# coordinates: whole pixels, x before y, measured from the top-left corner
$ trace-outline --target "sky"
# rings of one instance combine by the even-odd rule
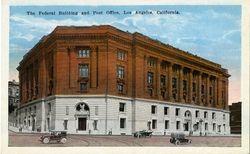
[[[18,72],[16,69],[25,54],[45,35],[51,33],[56,26],[80,26],[103,25],[112,25],[124,31],[134,32],[138,32],[180,49],[201,57],[219,64],[224,68],[228,69],[230,75],[229,82],[229,104],[240,101],[241,87],[241,7],[237,5],[149,5],[145,6],[141,5],[113,6],[102,6],[91,5],[87,6],[10,6],[10,16],[9,21],[10,25],[9,38],[9,80],[14,80],[18,81]],[[77,15],[59,15],[60,10],[62,12],[77,12]],[[157,11],[166,11],[179,12],[176,14],[158,14]],[[136,14],[136,11],[152,11],[152,14]],[[99,12],[103,14],[93,14],[94,11]],[[80,14],[83,12],[89,12],[89,14]],[[112,12],[119,12],[119,14],[112,14]],[[124,12],[131,12],[131,14],[124,14]]]

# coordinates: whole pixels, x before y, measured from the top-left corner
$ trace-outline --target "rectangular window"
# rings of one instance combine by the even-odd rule
[[[148,84],[153,84],[153,73],[152,72],[148,72]]]
[[[224,132],[226,132],[226,128],[225,124],[223,124]]]
[[[176,130],[179,130],[180,128],[180,121],[176,121]]]
[[[119,112],[125,112],[125,103],[119,103]]]
[[[183,80],[183,91],[187,91],[187,81],[185,80]]]
[[[126,118],[120,118],[120,128],[125,128],[126,126]]]
[[[155,120],[152,120],[152,129],[156,129],[157,127],[157,120],[153,119]]]
[[[177,79],[176,78],[172,78],[172,88],[175,89],[177,88]]]
[[[196,110],[195,113],[195,117],[198,118],[199,116],[199,111]]]
[[[164,107],[164,115],[168,115],[169,109],[169,107]]]
[[[121,60],[125,60],[125,52],[120,50],[118,50],[117,53],[117,59]]]
[[[149,58],[148,61],[148,65],[152,67],[155,65],[155,59],[153,58]]]
[[[165,98],[165,94],[166,92],[165,91],[161,91],[161,94],[162,98]]]
[[[89,75],[89,68],[88,64],[79,64],[79,76],[82,77],[88,77]]]
[[[166,76],[165,75],[161,75],[160,78],[160,86],[162,86],[162,87],[166,85]]]
[[[95,115],[98,115],[98,106],[95,106]]]
[[[67,128],[68,124],[68,120],[64,120],[64,130],[65,130],[69,129]]]
[[[217,124],[213,123],[213,131],[216,131],[216,125]]]
[[[192,85],[192,92],[196,92],[196,83],[193,82]]]
[[[205,110],[204,114],[204,118],[207,119],[207,116],[208,114]]]
[[[78,52],[78,56],[82,58],[83,57],[89,57],[90,51],[90,49],[79,49]]]
[[[178,116],[179,116],[180,112],[179,114],[180,110],[180,108],[176,108],[176,110],[175,115]]]
[[[157,106],[153,105],[151,107],[151,112],[152,114],[156,114],[157,110],[156,112],[156,107]]]
[[[162,61],[161,64],[161,68],[162,70],[166,70],[167,64],[166,62]]]
[[[218,125],[218,132],[221,132],[221,125]]]
[[[66,115],[69,115],[69,106],[66,106]]]
[[[205,130],[208,131],[208,123],[205,123]]]
[[[165,129],[169,129],[169,120],[165,120]]]
[[[122,94],[123,92],[123,84],[122,83],[118,83],[117,85],[118,93]]]
[[[94,120],[93,125],[94,130],[98,130],[97,129],[98,120]]]
[[[212,94],[213,88],[211,87],[209,87],[209,95],[212,96]]]
[[[123,79],[124,77],[124,67],[122,66],[117,66],[117,78]]]
[[[204,94],[205,90],[205,86],[203,84],[201,87],[201,93]]]
[[[225,122],[226,117],[225,119],[225,114],[223,114],[223,119]]]
[[[215,112],[212,112],[212,119],[216,119],[216,115]]]
[[[87,91],[88,87],[87,88],[87,83],[80,83],[80,91]]]
[[[151,96],[153,96],[153,89],[152,88],[148,88],[148,94]]]

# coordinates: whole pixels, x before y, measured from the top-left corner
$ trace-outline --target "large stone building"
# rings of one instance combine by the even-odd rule
[[[128,33],[111,26],[104,25],[102,26],[78,27],[56,27],[54,31],[40,40],[23,58],[18,67],[21,93],[21,106],[19,110],[19,124],[31,130],[47,131],[52,130],[66,130],[70,133],[89,134],[124,134],[128,135],[138,130],[151,129],[155,135],[169,134],[176,131],[201,135],[230,134],[228,103],[228,72],[218,64],[212,62],[152,39],[139,33]]]

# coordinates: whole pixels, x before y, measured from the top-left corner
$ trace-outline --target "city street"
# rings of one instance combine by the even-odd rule
[[[43,144],[39,139],[42,134],[28,133],[16,133],[9,130],[9,147],[28,147],[32,146],[41,147],[70,147],[77,146],[75,147],[94,146],[156,146],[175,147],[176,145],[169,143],[170,136],[155,136],[144,138],[135,138],[132,136],[100,136],[78,135],[68,135],[66,144],[59,143]],[[187,138],[192,140],[192,144],[183,144],[177,146],[188,147],[241,147],[241,136],[225,136],[217,137],[219,136],[213,137],[198,137],[192,136]]]

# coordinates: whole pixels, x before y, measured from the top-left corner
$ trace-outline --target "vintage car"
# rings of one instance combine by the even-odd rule
[[[191,143],[191,139],[187,139],[185,138],[185,134],[183,133],[171,133],[171,136],[170,143],[172,143],[176,145],[182,144],[185,143],[189,143],[190,144]]]
[[[134,133],[134,137],[140,137],[138,138],[143,137],[147,137],[147,136],[151,137],[152,135],[152,131],[150,130],[141,130],[143,131],[138,131]]]
[[[50,134],[41,136],[40,138],[41,142],[44,142],[42,143],[46,144],[50,143],[54,141],[54,142],[63,143],[63,144],[66,143],[67,139],[67,132],[65,131],[51,131]]]

